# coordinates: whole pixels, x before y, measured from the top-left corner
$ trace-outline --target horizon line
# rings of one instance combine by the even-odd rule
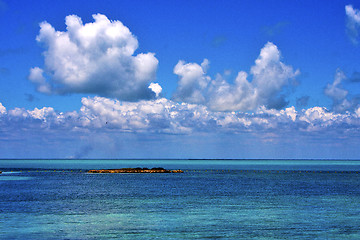
[[[256,161],[271,160],[278,160],[282,161],[291,160],[307,160],[328,161],[360,161],[360,159],[356,159],[348,158],[350,159],[336,158],[0,158],[0,161],[5,160],[59,160],[147,160],[151,161],[152,160],[226,160],[243,161],[252,160]]]

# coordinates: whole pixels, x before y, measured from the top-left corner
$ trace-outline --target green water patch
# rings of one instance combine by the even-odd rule
[[[24,176],[19,176],[3,175],[5,176],[0,176],[0,181],[19,181],[28,180],[32,179],[32,177]]]

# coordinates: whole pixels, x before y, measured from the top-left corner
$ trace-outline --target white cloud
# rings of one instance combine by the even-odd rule
[[[324,107],[314,107],[303,111],[304,114],[300,117],[300,119],[309,123],[313,123],[318,121],[322,122],[326,122],[335,121],[339,116],[340,118],[341,114],[336,114],[330,111]]]
[[[355,114],[360,118],[360,107],[359,107],[355,110]]]
[[[0,114],[5,114],[7,112],[5,107],[1,104],[3,103],[0,103]]]
[[[27,118],[29,115],[28,111],[22,108],[16,108],[12,109],[8,111],[8,115],[11,117],[20,118]]]
[[[287,108],[283,110],[270,109],[266,109],[264,106],[260,106],[262,107],[259,107],[256,113],[259,114],[267,114],[272,115],[278,117],[284,117],[288,119],[291,119],[293,122],[296,121],[298,114],[294,106]]]
[[[337,131],[347,131],[352,125],[356,130],[360,127],[359,123],[358,118],[355,114],[353,115],[347,112],[344,114],[335,113],[330,111],[324,107],[315,107],[303,110],[302,114],[299,119],[308,123],[308,124],[305,130],[310,132],[321,131],[327,130],[332,127],[338,128]],[[347,125],[348,126],[344,126],[344,124]]]
[[[179,86],[174,96],[174,100],[207,105],[211,110],[218,111],[244,111],[253,110],[262,105],[271,108],[279,109],[284,107],[287,103],[282,93],[283,89],[290,84],[289,80],[294,78],[299,74],[298,70],[294,71],[292,67],[284,64],[281,60],[281,55],[276,45],[269,41],[261,50],[259,55],[250,71],[252,81],[248,81],[248,74],[244,71],[239,72],[233,84],[228,83],[219,73],[214,80],[209,81],[210,77],[206,75],[206,70],[203,66],[208,66],[207,62],[201,66],[195,63],[185,63],[181,60],[175,67],[173,72],[179,76]]]
[[[272,136],[277,136],[302,133],[307,134],[313,134],[317,132],[340,134],[342,136],[360,133],[360,119],[359,108],[353,113],[335,113],[323,107],[315,107],[298,111],[293,106],[282,110],[270,109],[259,107],[254,113],[234,112],[215,112],[202,105],[182,103],[177,103],[164,98],[153,100],[133,102],[122,102],[118,100],[101,97],[82,98],[82,106],[79,111],[60,113],[49,107],[39,109],[29,110],[18,108],[7,110],[1,105],[0,123],[2,131],[9,132],[16,131],[51,131],[55,134],[61,134],[65,132],[102,132],[106,133],[117,132],[135,132],[173,134],[187,134],[195,132],[214,133],[253,134],[259,136],[268,132]]]
[[[51,87],[49,83],[48,84],[43,74],[43,70],[38,67],[35,67],[30,69],[30,73],[28,77],[29,80],[34,83],[37,87],[37,91],[42,92],[40,93],[50,94],[51,92]]]
[[[174,68],[174,73],[179,76],[178,86],[173,98],[176,101],[182,101],[192,103],[205,103],[205,99],[203,91],[205,90],[211,78],[205,75],[209,65],[209,61],[205,58],[201,65],[194,63],[186,63],[180,60]]]
[[[346,77],[344,73],[339,69],[338,68],[335,74],[334,80],[332,84],[327,84],[327,85],[324,90],[325,95],[329,97],[333,100],[333,110],[336,112],[343,112],[352,108],[354,104],[355,106],[355,102],[353,103],[347,99],[348,91],[344,89],[343,89],[341,84],[344,79],[346,79]]]
[[[358,42],[358,29],[360,26],[360,12],[358,9],[354,9],[352,5],[347,5],[345,6],[345,10],[347,17],[347,32],[350,39],[354,44],[357,44]]]
[[[162,87],[157,83],[150,83],[149,87],[148,88],[152,90],[156,95],[156,97],[159,97],[161,92],[162,92]]]
[[[33,110],[28,112],[31,117],[35,119],[39,119],[45,121],[50,117],[52,116],[56,116],[55,110],[53,108],[49,107],[45,107],[41,109],[36,108]]]
[[[127,131],[144,131],[170,133],[188,133],[203,125],[207,125],[206,122],[210,120],[208,112],[204,106],[187,104],[179,104],[163,98],[151,101],[127,102],[122,102],[115,100],[99,97],[93,98],[83,98],[82,103],[83,105],[81,109],[80,114],[84,126],[89,127],[106,127],[106,126]]]
[[[212,81],[209,87],[208,93],[208,105],[210,109],[218,111],[236,111],[240,110],[244,111],[253,110],[258,106],[258,99],[257,90],[253,86],[247,79],[248,75],[244,72],[239,72],[235,80],[234,85],[229,83],[220,75],[217,76],[215,80]]]
[[[284,87],[288,85],[290,79],[294,79],[299,73],[299,70],[294,71],[292,67],[284,64],[281,60],[281,55],[276,45],[270,42],[269,42],[261,49],[260,56],[256,59],[255,64],[250,71],[253,76],[252,84],[256,90],[258,96],[258,100],[260,105],[265,105],[269,107],[278,109],[282,108],[287,104],[284,104],[285,100],[279,95]]]
[[[140,99],[149,99],[154,97],[155,93],[148,88],[149,84],[155,77],[158,62],[153,53],[142,53],[135,55],[133,54],[138,47],[138,41],[128,28],[119,21],[110,21],[105,15],[99,14],[93,15],[94,22],[83,24],[81,19],[75,15],[70,15],[66,17],[66,31],[57,31],[47,22],[40,23],[40,32],[36,39],[46,49],[44,53],[45,66],[44,69],[36,67],[30,70],[29,79],[37,85],[37,90],[41,92],[62,94],[67,93],[94,93],[102,96],[115,97],[122,100],[127,100],[134,101]]]
[[[324,91],[326,95],[332,98],[333,99],[338,101],[343,99],[347,96],[348,92],[348,91],[342,88],[341,87],[341,83],[346,77],[343,72],[339,69],[337,69],[334,79],[333,83],[331,84],[327,84],[327,85]]]

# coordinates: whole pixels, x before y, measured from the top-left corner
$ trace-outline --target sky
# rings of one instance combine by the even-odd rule
[[[199,1],[66,1],[20,1],[0,0],[0,158],[138,158],[297,159],[360,159],[360,2],[342,1]]]

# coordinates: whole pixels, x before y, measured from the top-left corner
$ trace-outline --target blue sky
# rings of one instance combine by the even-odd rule
[[[346,1],[327,2],[323,1],[93,1],[16,1],[0,0],[0,104],[0,157],[7,158],[250,158],[359,158],[360,128],[360,55],[359,42],[360,20],[359,3]]]

